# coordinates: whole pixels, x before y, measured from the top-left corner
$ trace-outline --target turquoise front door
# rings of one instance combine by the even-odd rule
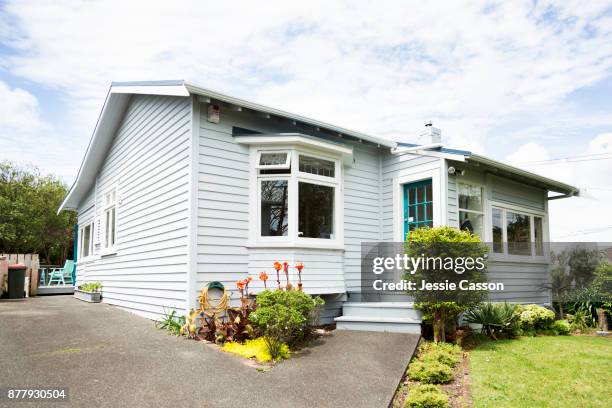
[[[417,228],[428,227],[433,227],[433,205],[432,182],[430,179],[420,181],[403,185],[404,236],[410,231]]]

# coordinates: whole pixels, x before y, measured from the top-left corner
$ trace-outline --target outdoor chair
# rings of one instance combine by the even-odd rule
[[[63,268],[54,268],[49,271],[49,281],[48,283],[50,287],[54,282],[58,284],[66,285],[68,280],[68,284],[73,284],[73,278],[74,260],[66,260],[65,264]]]

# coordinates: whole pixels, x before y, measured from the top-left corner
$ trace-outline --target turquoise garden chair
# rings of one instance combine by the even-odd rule
[[[66,285],[68,280],[68,284],[73,284],[73,278],[74,260],[66,260],[65,264],[63,268],[55,268],[50,270],[49,277],[49,281],[48,283],[50,287],[54,282],[58,284]]]

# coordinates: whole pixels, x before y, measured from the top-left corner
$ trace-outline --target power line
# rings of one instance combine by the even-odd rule
[[[542,163],[542,164],[546,163],[563,161],[570,162],[590,161],[603,160],[607,160],[612,159],[612,152],[608,152],[604,153],[600,153],[570,156],[565,157],[542,160],[530,161],[521,163],[525,164],[529,163],[531,164],[538,163]]]

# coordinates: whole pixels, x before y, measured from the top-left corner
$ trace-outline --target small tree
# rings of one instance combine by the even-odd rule
[[[444,226],[433,228],[422,228],[411,231],[407,234],[405,246],[406,254],[411,258],[435,259],[432,263],[425,264],[413,271],[407,271],[406,280],[415,282],[417,288],[421,288],[421,282],[432,283],[446,282],[455,284],[457,289],[435,290],[416,290],[415,295],[415,307],[424,313],[426,318],[433,319],[434,342],[445,341],[446,337],[445,327],[447,323],[451,323],[455,328],[457,318],[459,314],[476,306],[487,298],[487,292],[480,290],[463,290],[459,288],[459,282],[464,279],[472,283],[486,283],[486,261],[483,269],[471,268],[460,271],[456,267],[446,268],[449,264],[459,265],[459,260],[464,260],[469,258],[473,260],[480,258],[485,262],[488,252],[488,247],[480,242],[479,238],[469,232]]]

